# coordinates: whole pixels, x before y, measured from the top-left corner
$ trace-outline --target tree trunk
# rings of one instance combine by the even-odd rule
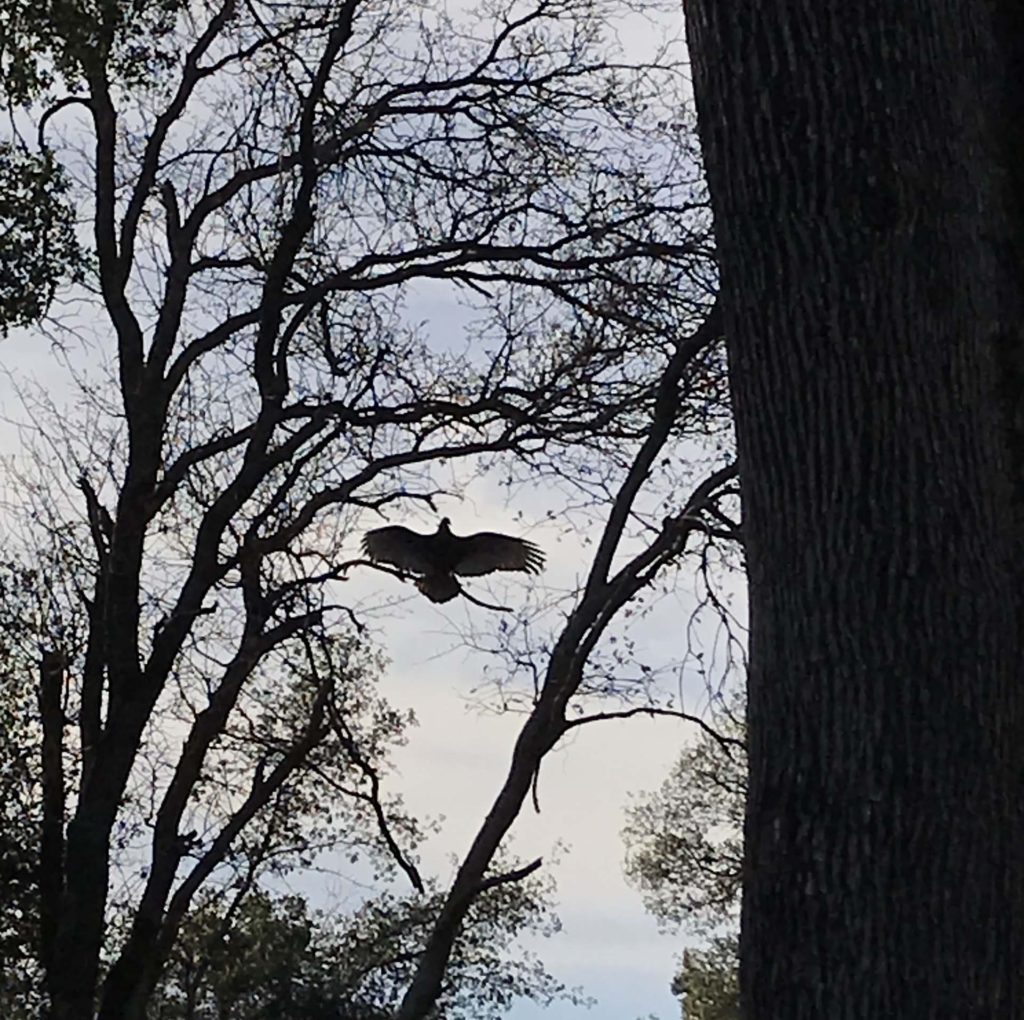
[[[747,1020],[1024,1017],[1024,825],[1024,699],[1019,674],[1018,609],[1009,554],[1017,545],[996,390],[995,340],[1008,311],[991,238],[1000,227],[1005,180],[982,113],[989,109],[993,49],[985,4],[946,0],[872,6],[840,0],[765,0],[757,4],[687,0],[687,21],[703,147],[716,221],[742,482],[750,589],[749,784],[741,961],[742,1009]]]

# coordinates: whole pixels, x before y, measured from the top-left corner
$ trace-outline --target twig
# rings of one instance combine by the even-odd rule
[[[63,109],[71,105],[78,104],[91,109],[90,100],[84,96],[71,95],[61,99],[45,110],[41,116],[37,129],[37,141],[40,149],[46,151],[48,147],[45,142],[45,129],[49,119]]]
[[[380,799],[380,780],[378,772],[359,749],[351,732],[345,723],[332,697],[327,700],[327,713],[331,726],[352,762],[368,781],[370,785],[370,792],[366,794],[353,792],[352,795],[370,805],[374,813],[380,834],[394,860],[405,873],[413,886],[420,894],[425,891],[424,883],[414,863],[406,857],[391,832],[387,817]]]
[[[416,582],[418,577],[400,569],[391,567],[370,559],[354,559],[340,563],[336,569],[338,574],[343,575],[349,568],[357,566],[368,566],[390,575],[404,582]],[[485,609],[503,612],[513,612],[511,607],[488,603],[472,595],[459,585],[459,593],[469,601]],[[345,580],[342,575],[339,580]]]
[[[347,580],[343,575],[352,567],[361,566],[367,566],[388,574],[402,581],[408,581],[412,579],[408,573],[399,569],[388,566],[379,562],[363,558],[359,558],[347,561],[338,565],[336,570],[339,575],[338,580]]]

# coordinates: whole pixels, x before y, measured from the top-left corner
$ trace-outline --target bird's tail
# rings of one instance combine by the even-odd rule
[[[462,587],[456,578],[448,573],[422,576],[416,580],[416,586],[427,598],[436,603],[443,603],[455,598],[462,592]]]

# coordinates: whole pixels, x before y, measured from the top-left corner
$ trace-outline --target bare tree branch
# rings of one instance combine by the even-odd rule
[[[366,794],[355,791],[345,791],[349,794],[369,804],[374,813],[380,835],[385,842],[391,856],[406,875],[414,888],[422,894],[426,889],[416,866],[403,851],[393,835],[381,800],[380,779],[378,772],[359,749],[351,731],[337,707],[329,699],[328,710],[331,725],[350,759],[370,785],[370,791]]]
[[[181,116],[196,85],[205,74],[198,63],[235,13],[235,0],[225,0],[211,19],[208,25],[185,56],[183,71],[175,94],[165,110],[158,117],[149,135],[138,178],[132,191],[131,198],[122,220],[120,234],[119,257],[125,274],[134,257],[135,239],[139,221],[145,204],[154,188],[162,151],[168,133]],[[165,299],[162,309],[162,322],[157,328],[157,335],[166,339],[172,335],[183,298],[183,293]],[[178,246],[172,243],[172,249],[177,253]],[[184,280],[178,279],[179,288]]]
[[[664,444],[675,420],[678,408],[678,386],[683,373],[699,352],[721,336],[721,316],[717,302],[699,329],[689,337],[679,341],[677,348],[659,383],[651,428],[647,439],[635,458],[624,483],[619,489],[591,567],[584,598],[606,582],[612,560],[637,493],[647,478],[653,464]]]
[[[537,871],[541,867],[543,862],[540,857],[526,865],[500,874],[487,877],[481,882],[476,891],[477,896],[495,887],[520,881]]]
[[[663,717],[680,719],[694,724],[720,744],[727,753],[732,753],[733,748],[745,750],[745,743],[741,740],[720,733],[699,716],[678,710],[648,706],[619,711],[593,713],[573,718],[566,723],[566,730],[595,722],[617,719],[625,719],[643,715],[650,717]]]

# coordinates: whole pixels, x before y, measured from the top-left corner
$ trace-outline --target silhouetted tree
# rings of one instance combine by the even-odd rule
[[[320,849],[346,844],[378,861],[382,852],[420,889],[413,851],[419,830],[381,783],[388,749],[401,738],[404,718],[373,693],[379,663],[339,585],[366,516],[393,507],[433,506],[436,467],[499,461],[515,473],[596,474],[610,516],[592,568],[517,757],[514,786],[437,914],[416,961],[415,1010],[430,1010],[444,990],[443,970],[470,909],[533,868],[491,869],[494,855],[542,756],[571,725],[564,714],[590,653],[613,616],[681,553],[690,534],[710,534],[710,508],[734,475],[723,449],[707,456],[719,470],[666,507],[639,554],[613,564],[638,492],[683,435],[723,430],[722,355],[714,317],[705,207],[685,126],[675,114],[680,69],[662,56],[632,65],[616,52],[605,21],[620,8],[603,0],[541,0],[450,15],[442,4],[195,2],[34,4],[13,0],[0,9],[7,30],[0,61],[6,98],[36,130],[31,156],[63,168],[81,239],[88,238],[82,282],[37,329],[62,351],[75,389],[29,396],[38,458],[20,474],[16,504],[25,556],[44,559],[67,625],[46,635],[39,922],[50,1014],[56,1020],[141,1020],[198,892],[208,884],[254,881],[269,868],[305,863]],[[466,339],[436,335],[417,321],[416,299],[443,294],[476,302]]]

